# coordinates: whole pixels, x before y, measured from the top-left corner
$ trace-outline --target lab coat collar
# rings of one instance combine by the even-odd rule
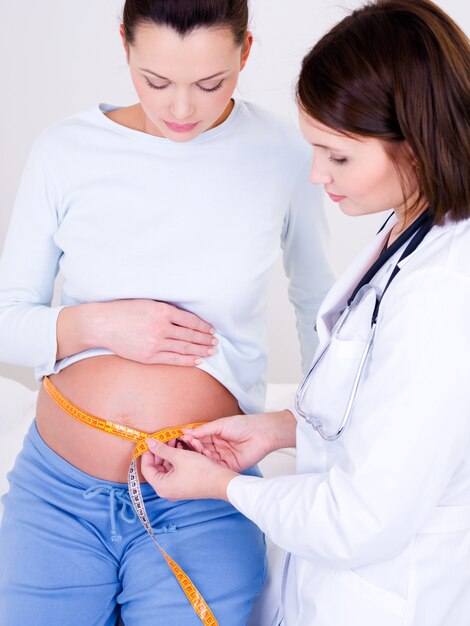
[[[384,227],[376,235],[373,239],[351,263],[335,283],[326,296],[319,310],[316,326],[321,344],[324,337],[328,335],[337,316],[345,307],[352,291],[380,253],[391,230],[398,221],[393,214]],[[447,220],[440,226],[434,226],[417,249],[398,264],[400,268],[409,262],[426,247],[451,229],[455,229],[464,224],[468,227],[467,220],[457,223]]]

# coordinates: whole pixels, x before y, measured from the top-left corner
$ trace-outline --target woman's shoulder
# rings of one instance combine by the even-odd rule
[[[258,145],[263,151],[266,157],[279,158],[287,162],[302,163],[310,156],[310,149],[301,134],[295,120],[252,102],[241,101],[242,109],[240,135],[243,141],[251,142],[254,146]]]
[[[61,152],[65,149],[72,149],[87,139],[86,135],[96,133],[105,126],[101,118],[106,119],[97,105],[80,112],[70,115],[55,122],[44,129],[37,137],[33,144],[33,151],[41,151],[48,154],[53,153],[57,150]]]
[[[281,114],[265,107],[249,101],[242,101],[242,105],[244,109],[244,122],[250,124],[257,133],[270,136],[273,142],[281,142],[290,144],[297,148],[302,147],[304,150],[307,145],[301,134],[296,121],[287,115]]]

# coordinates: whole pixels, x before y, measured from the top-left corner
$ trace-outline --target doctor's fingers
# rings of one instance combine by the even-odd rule
[[[193,344],[197,344],[205,346],[213,346],[217,345],[218,341],[213,334],[199,331],[174,324],[172,324],[168,334],[168,339],[178,340]]]
[[[190,429],[182,429],[184,434],[200,440],[203,444],[207,444],[212,441],[212,437],[220,436],[223,431],[225,423],[232,418],[229,417],[225,418],[220,418],[206,423],[200,426]]]
[[[217,444],[213,441],[212,437],[206,437],[200,440],[188,434],[179,438],[190,449],[209,458],[214,461],[221,462],[222,460]]]

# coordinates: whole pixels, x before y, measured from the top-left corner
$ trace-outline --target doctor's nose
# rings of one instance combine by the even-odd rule
[[[175,119],[175,120],[184,121],[189,120],[194,111],[193,105],[189,96],[184,94],[178,94],[173,100],[170,106],[170,110]]]
[[[333,178],[329,171],[328,164],[319,159],[314,156],[313,160],[310,173],[310,181],[315,184],[328,184],[333,182]]]

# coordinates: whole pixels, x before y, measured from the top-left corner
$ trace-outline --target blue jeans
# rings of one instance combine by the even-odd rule
[[[200,621],[165,561],[134,513],[125,484],[101,481],[80,471],[51,450],[44,442],[33,424],[25,440],[24,447],[9,477],[10,489],[4,500],[4,515],[0,533],[0,625],[5,626],[114,626],[120,614],[126,626],[201,626]],[[257,527],[227,503],[215,500],[170,502],[157,496],[149,484],[142,484],[142,492],[150,521],[162,546],[190,577],[222,626],[241,626],[245,624],[255,599],[262,589],[265,578],[265,539]]]

